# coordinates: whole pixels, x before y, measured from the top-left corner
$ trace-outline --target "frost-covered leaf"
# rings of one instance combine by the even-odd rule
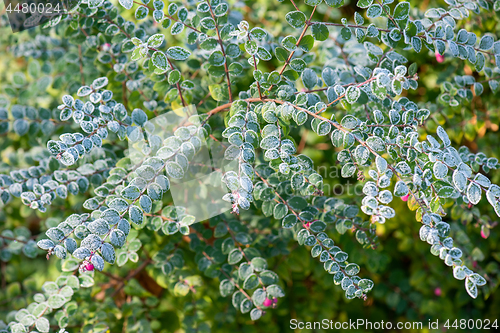
[[[467,277],[465,281],[465,285],[467,293],[473,298],[477,298],[478,293],[478,289],[476,284],[468,277]]]
[[[294,11],[287,13],[285,16],[286,21],[293,27],[299,29],[299,28],[303,28],[307,19],[305,14],[300,11]]]
[[[475,183],[471,182],[468,187],[467,190],[467,197],[470,202],[471,203],[475,205],[476,204],[481,200],[481,193],[482,191],[480,186]]]
[[[346,91],[345,93],[345,97],[348,103],[352,104],[356,102],[360,96],[361,94],[361,93],[360,89],[356,86],[349,86]]]
[[[133,4],[133,0],[119,0],[119,2],[126,10],[127,8],[127,10],[132,8]]]
[[[175,47],[170,47],[167,51],[167,55],[173,59],[176,60],[183,60],[187,59],[190,55],[191,53],[187,50],[183,48],[178,46],[173,46]]]
[[[402,197],[406,196],[409,192],[409,190],[408,186],[401,180],[397,182],[394,189],[394,195],[398,197]]]
[[[492,48],[494,41],[493,37],[489,36],[490,35],[486,35],[482,37],[479,44],[479,48],[486,51]]]

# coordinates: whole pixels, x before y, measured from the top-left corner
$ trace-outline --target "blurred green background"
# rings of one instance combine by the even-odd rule
[[[446,221],[451,223],[454,237],[465,251],[466,264],[475,267],[479,273],[488,275],[488,285],[480,289],[478,299],[471,299],[465,291],[464,282],[453,279],[451,268],[429,252],[430,246],[418,238],[419,225],[405,202],[397,198],[391,203],[397,212],[396,217],[377,227],[381,245],[375,250],[363,249],[355,240],[351,232],[341,235],[331,228],[328,233],[361,269],[360,275],[374,280],[375,286],[365,302],[358,299],[346,300],[343,291],[333,284],[332,276],[325,274],[321,264],[311,257],[308,250],[291,239],[288,243],[289,254],[269,259],[270,268],[277,272],[284,283],[286,296],[280,300],[276,309],[270,311],[257,322],[252,322],[247,314],[236,313],[230,304],[230,299],[221,299],[218,290],[218,281],[203,278],[203,284],[194,299],[205,312],[204,317],[211,323],[213,332],[290,332],[290,320],[294,318],[302,322],[323,320],[346,321],[360,318],[373,322],[388,321],[395,322],[422,321],[425,328],[429,320],[443,322],[458,319],[500,319],[500,293],[497,288],[500,257],[499,235],[497,223],[499,219],[485,199],[471,209],[464,205],[450,208],[452,202],[448,203]],[[421,139],[425,139],[425,132],[434,133],[438,124],[446,128],[456,148],[465,144],[473,153],[482,152],[489,157],[500,158],[500,138],[499,134],[500,96],[487,89],[482,95],[474,97],[472,103],[452,107],[440,104],[432,110],[431,118],[421,130]],[[28,259],[21,255],[15,255],[8,263],[1,261],[0,318],[5,318],[9,311],[26,306],[26,299],[46,281],[57,277],[60,260],[53,258],[47,263],[45,258]],[[325,195],[337,196],[355,205],[359,200],[354,191],[361,191],[355,180],[341,178],[333,148],[328,138],[316,136],[313,131],[304,128],[292,134],[303,153],[311,157],[325,181]],[[445,56],[444,62],[439,63],[431,52],[424,50],[419,54],[402,51],[409,61],[418,63],[419,89],[408,92],[407,97],[423,106],[438,100],[443,82],[452,80],[454,75],[474,75],[479,82],[485,78],[470,69],[472,64]],[[65,203],[59,198],[45,214],[38,213],[25,206],[17,199],[6,207],[0,207],[0,231],[25,226],[35,235],[43,233],[47,225],[63,220],[71,212],[83,212],[81,205],[85,198],[70,197]],[[256,0],[242,2],[244,17],[252,26],[261,24],[272,33],[278,34],[286,23],[283,17],[294,8],[289,1]],[[120,320],[123,315],[133,315],[134,302],[125,306],[122,315],[110,299],[102,300],[103,296],[99,292],[109,287],[109,278],[101,274],[96,279],[99,285],[90,290],[81,290],[81,301],[86,303],[79,315]],[[156,322],[167,332],[173,332],[181,327],[181,312],[192,309],[192,297],[174,298],[168,290],[158,292],[159,304],[150,314],[160,313]],[[12,166],[25,167],[30,165],[29,138],[18,139],[14,133],[0,137],[0,173],[8,172]],[[26,71],[29,60],[22,58],[14,59],[9,48],[13,38],[27,38],[28,33],[11,35],[7,26],[0,28],[0,87],[5,90],[14,71]],[[467,29],[481,35],[486,31],[500,37],[500,12],[489,12],[461,22]],[[341,17],[351,18],[356,9],[355,1],[351,0],[349,4],[339,9],[320,7],[314,16],[316,20],[339,22]],[[125,290],[126,294],[143,296],[154,295],[158,290],[147,274],[138,274]],[[140,237],[150,253],[161,248],[150,240],[162,241],[146,230]],[[416,1],[410,3],[421,9],[445,5],[444,1],[425,0]],[[123,268],[111,267],[110,272],[123,276],[137,265],[129,263]],[[491,170],[488,175],[493,183],[500,184],[500,170]],[[62,96],[66,91],[51,88],[48,92],[53,97]],[[306,14],[310,13],[310,8],[299,1],[299,6]],[[36,98],[43,105],[45,96],[40,93]],[[244,89],[248,82],[241,80],[238,87]],[[189,252],[187,242],[180,246]],[[78,73],[68,73],[74,77],[78,80]],[[481,235],[481,227],[486,235],[486,240]],[[338,115],[343,113],[338,106]],[[123,16],[130,17],[131,11]],[[99,302],[91,301],[94,296]]]

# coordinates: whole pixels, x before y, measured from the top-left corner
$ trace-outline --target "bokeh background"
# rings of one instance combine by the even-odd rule
[[[279,301],[278,306],[256,322],[250,321],[249,316],[234,311],[229,301],[219,302],[218,282],[204,277],[199,292],[192,298],[173,297],[171,290],[160,289],[146,269],[133,277],[125,288],[125,296],[135,300],[122,308],[122,315],[112,300],[103,294],[103,290],[113,287],[113,281],[101,274],[96,276],[97,286],[81,292],[80,301],[86,304],[80,314],[95,318],[135,316],[138,323],[145,315],[154,318],[154,332],[180,332],[183,311],[191,311],[193,304],[204,309],[206,320],[211,323],[213,332],[289,332],[292,317],[300,321],[346,321],[361,318],[372,322],[389,321],[422,321],[425,327],[428,320],[444,322],[448,319],[500,319],[500,293],[497,288],[500,258],[499,219],[483,196],[483,201],[471,209],[464,205],[452,207],[448,201],[446,221],[451,223],[456,240],[465,251],[466,263],[488,277],[488,285],[482,288],[477,299],[471,299],[465,291],[464,282],[455,280],[449,267],[430,253],[430,246],[418,238],[419,224],[405,202],[396,197],[392,204],[397,213],[396,217],[377,227],[380,245],[377,249],[364,249],[356,242],[352,233],[339,234],[334,230],[328,231],[332,237],[362,269],[360,275],[372,279],[376,285],[366,300],[346,300],[341,289],[335,286],[330,275],[325,274],[321,264],[311,257],[308,250],[292,240],[285,244],[288,254],[270,258],[270,267],[280,275],[287,296]],[[471,102],[452,107],[439,102],[431,111],[431,117],[421,129],[421,139],[441,125],[447,129],[455,147],[466,145],[472,153],[483,152],[489,157],[500,158],[500,95],[487,88],[481,96],[475,96]],[[0,30],[0,95],[15,95],[19,104],[35,100],[41,105],[46,105],[73,88],[68,82],[79,82],[80,71],[73,62],[64,59],[56,64],[66,69],[61,75],[52,77],[50,86],[43,88],[42,74],[30,76],[30,59],[13,57],[11,46],[14,40],[34,38],[35,32],[11,33],[3,14]],[[51,280],[58,276],[60,260],[53,258],[48,261],[42,255],[30,260],[20,254],[12,256],[8,262],[0,259],[0,318],[5,318],[10,311],[23,307],[46,280]],[[455,75],[473,75],[479,82],[486,78],[473,71],[472,64],[445,55],[441,63],[432,52],[424,50],[419,54],[402,51],[409,61],[418,63],[419,89],[403,93],[423,107],[440,100],[442,82],[451,81]],[[315,136],[314,132],[306,128],[292,134],[303,153],[311,157],[325,181],[325,195],[337,196],[354,205],[358,201],[360,188],[354,179],[342,179],[329,138]],[[84,212],[81,203],[86,199],[70,196],[66,202],[58,199],[45,214],[36,212],[23,205],[19,198],[5,207],[0,206],[0,233],[5,229],[16,229],[22,233],[27,228],[34,237],[66,217],[69,212]],[[252,26],[261,24],[272,33],[278,33],[287,24],[283,16],[294,8],[289,1],[254,0],[240,2],[243,16]],[[12,169],[31,165],[35,153],[29,149],[36,137],[18,138],[13,132],[0,136],[0,174]],[[467,29],[481,35],[488,32],[500,37],[500,12],[491,11],[462,22]],[[347,5],[339,9],[320,7],[314,18],[338,22],[343,17],[352,18],[356,8],[354,0],[346,0]],[[153,252],[165,243],[148,230],[139,236],[148,251]],[[433,0],[415,1],[410,3],[421,10],[446,3]],[[129,262],[125,267],[110,267],[110,273],[124,276],[138,265]],[[134,301],[155,305],[149,313],[134,313]],[[12,74],[19,71],[25,73],[27,82],[13,85]],[[492,170],[488,174],[493,183],[500,184],[500,170]],[[237,84],[243,90],[250,82],[244,79]],[[310,8],[298,2],[307,15]],[[158,244],[143,241],[157,239]],[[86,74],[91,75],[91,69],[85,67]],[[130,19],[131,12],[122,15]],[[56,130],[64,132],[64,125]],[[7,245],[0,243],[0,250]],[[37,61],[43,65],[43,58]]]

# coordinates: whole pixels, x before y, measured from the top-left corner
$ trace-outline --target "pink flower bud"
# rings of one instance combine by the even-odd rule
[[[481,237],[485,239],[489,238],[488,237],[484,232],[485,231],[481,230]]]
[[[435,288],[434,292],[436,296],[441,296],[442,293],[440,288]]]
[[[269,307],[272,305],[273,301],[270,299],[266,297],[266,298],[263,303],[264,306]]]
[[[440,54],[439,53],[436,49],[435,53],[436,59],[438,63],[440,63],[444,62],[444,56]]]
[[[85,267],[86,270],[89,271],[93,271],[94,267],[95,266],[91,263],[88,263]]]
[[[273,304],[277,304],[278,303],[278,299],[276,298],[273,299]]]
[[[477,261],[473,261],[472,264],[473,268],[476,268],[477,266]]]
[[[401,200],[406,202],[408,199],[410,194],[409,193],[405,196],[400,198],[402,199]]]

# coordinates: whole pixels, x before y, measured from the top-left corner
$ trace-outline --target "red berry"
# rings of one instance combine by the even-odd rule
[[[264,306],[268,307],[272,305],[273,301],[270,299],[266,297],[266,298],[263,303]]]
[[[87,271],[92,271],[94,269],[94,265],[90,263],[88,263],[85,267]]]

